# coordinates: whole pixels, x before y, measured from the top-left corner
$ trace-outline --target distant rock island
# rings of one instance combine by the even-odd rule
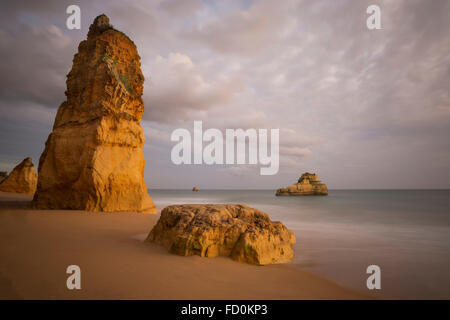
[[[78,47],[78,53],[74,56],[72,69],[67,76],[66,101],[62,103],[58,110],[52,132],[49,136],[39,162],[39,175],[37,189],[32,204],[33,209],[71,209],[108,212],[125,211],[156,213],[156,207],[148,194],[144,178],[145,160],[143,150],[145,139],[140,123],[144,110],[144,103],[142,99],[144,78],[140,66],[140,59],[135,44],[123,33],[114,29],[109,23],[109,19],[105,14],[96,17],[88,32],[87,40],[82,41]]]
[[[199,188],[195,186],[194,186],[192,190],[192,191],[196,192],[199,191]]]
[[[292,185],[285,188],[281,188],[276,191],[276,196],[287,196],[308,195],[328,195],[328,190],[326,185],[319,180],[317,175],[313,173],[313,174],[307,172],[302,174],[297,183]]]
[[[0,183],[0,191],[7,192],[16,193],[35,194],[36,188],[38,178],[31,158],[27,157],[19,164],[14,168],[10,174],[3,178],[3,179]]]
[[[174,205],[164,208],[158,221],[149,234],[146,241],[157,243],[163,245],[172,253],[184,256],[197,255],[204,257],[229,256],[234,260],[259,265],[288,262],[292,259],[294,255],[292,247],[296,241],[293,232],[289,230],[280,222],[272,222],[267,214],[256,209],[240,204],[231,205],[225,204],[193,204],[191,205]]]

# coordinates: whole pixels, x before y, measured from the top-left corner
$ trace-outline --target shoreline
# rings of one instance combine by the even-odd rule
[[[257,266],[236,262],[227,257],[203,258],[196,256],[184,257],[171,254],[163,247],[150,243],[143,243],[140,237],[149,232],[160,215],[133,213],[94,213],[78,211],[48,210],[32,210],[25,207],[32,196],[11,194],[1,192],[0,198],[0,299],[200,299],[204,300],[219,299],[370,299],[369,295],[361,294],[301,268],[294,263]],[[67,290],[66,285],[66,267],[73,264],[81,267],[81,290]]]

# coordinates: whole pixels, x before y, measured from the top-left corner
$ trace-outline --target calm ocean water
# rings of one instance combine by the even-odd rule
[[[294,249],[296,256],[293,263],[303,269],[309,270],[364,293],[373,294],[366,287],[366,267],[373,264],[379,265],[381,269],[381,290],[376,293],[386,298],[450,299],[450,190],[330,190],[329,196],[301,197],[276,197],[273,190],[202,190],[198,193],[187,190],[150,190],[150,194],[159,209],[171,204],[198,203],[243,203],[269,213],[272,220],[282,222],[296,234],[297,242]]]

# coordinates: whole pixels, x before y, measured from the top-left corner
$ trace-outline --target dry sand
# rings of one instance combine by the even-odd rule
[[[142,241],[158,219],[158,215],[127,213],[90,213],[81,211],[39,210],[28,210],[26,207],[32,196],[10,194],[0,192],[0,299],[7,299],[358,299],[366,297],[303,270],[292,264],[261,266],[243,264],[224,257],[213,258],[183,257],[170,254],[163,247]],[[66,285],[66,267],[73,264],[81,266],[81,290],[67,290]]]

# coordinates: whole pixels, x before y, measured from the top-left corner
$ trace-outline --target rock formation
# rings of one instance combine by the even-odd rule
[[[317,175],[306,172],[306,173],[302,174],[297,183],[286,188],[281,188],[277,190],[276,194],[277,196],[306,195],[328,195],[328,191],[327,186],[318,179]]]
[[[192,190],[192,191],[196,192],[199,191],[198,187],[194,186]]]
[[[8,175],[6,171],[0,171],[0,184]]]
[[[140,59],[135,44],[125,35],[112,27],[107,16],[101,15],[96,18],[90,27],[87,38],[79,44],[78,53],[74,56],[72,68],[67,77],[66,101],[62,103],[58,110],[52,132],[49,136],[39,162],[39,176],[37,190],[31,206],[40,209],[74,209],[94,211],[131,211],[156,213],[156,208],[148,193],[144,178],[145,159],[143,154],[144,136],[140,123],[144,110],[144,104],[142,98],[144,78],[140,68]]]
[[[204,257],[229,256],[233,259],[242,262],[259,265],[288,262],[294,255],[292,247],[296,240],[292,232],[285,227],[281,222],[272,222],[267,214],[244,205],[211,204],[199,205],[174,205],[164,208],[158,221],[145,240],[163,245],[172,253],[184,256],[197,255]]]
[[[34,166],[30,157],[26,157],[20,164],[15,167],[12,171],[0,184],[0,191],[16,193],[35,194],[36,188],[38,177],[35,171]]]

